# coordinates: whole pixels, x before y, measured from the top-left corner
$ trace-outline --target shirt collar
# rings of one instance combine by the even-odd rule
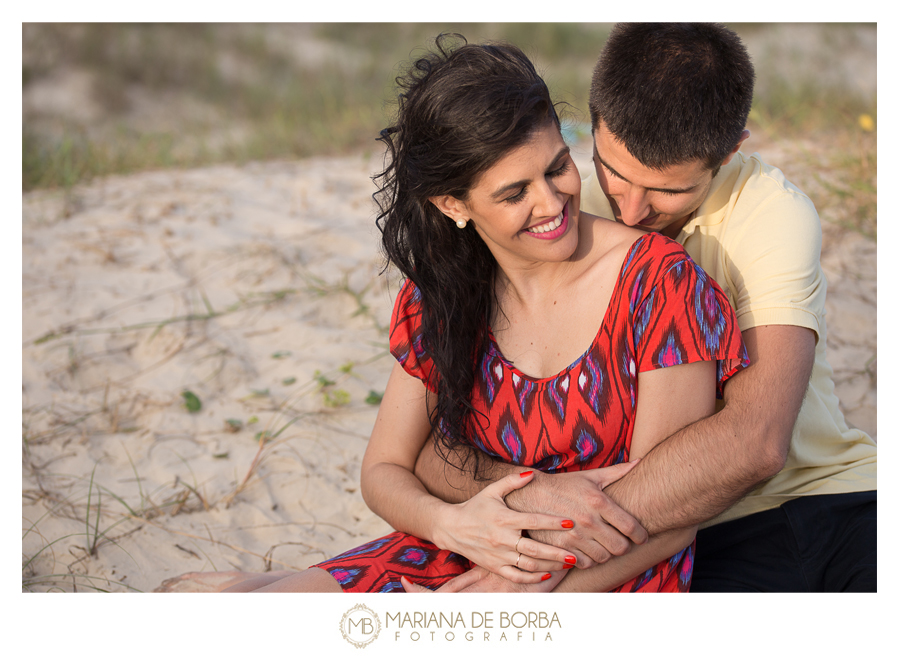
[[[746,157],[739,151],[728,163],[722,166],[717,174],[713,179],[709,192],[690,220],[683,226],[677,240],[681,242],[695,232],[698,227],[716,225],[723,221],[730,203],[735,181],[746,161]]]

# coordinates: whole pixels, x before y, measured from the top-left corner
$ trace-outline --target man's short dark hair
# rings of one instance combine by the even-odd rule
[[[753,97],[754,69],[746,48],[734,32],[719,24],[638,23],[615,25],[594,70],[589,103],[592,126],[595,131],[600,121],[645,166],[658,169],[699,159],[715,172],[737,143],[745,127]]]

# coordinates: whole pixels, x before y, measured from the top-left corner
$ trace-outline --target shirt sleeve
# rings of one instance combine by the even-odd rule
[[[786,324],[806,327],[816,332],[818,341],[825,300],[826,282],[820,264],[821,240],[821,226],[814,207],[807,197],[791,190],[786,190],[756,207],[751,215],[729,234],[727,246],[735,305],[739,326],[743,330],[762,325]]]
[[[422,345],[421,308],[421,292],[408,278],[403,283],[395,301],[391,319],[389,343],[391,353],[407,373],[421,380],[430,391],[437,392],[432,382],[433,363]]]
[[[717,397],[721,398],[724,384],[730,377],[750,364],[735,314],[722,288],[686,255],[682,259],[671,265],[649,291],[636,311],[634,323],[635,353],[638,372],[693,362],[715,360],[717,364]]]

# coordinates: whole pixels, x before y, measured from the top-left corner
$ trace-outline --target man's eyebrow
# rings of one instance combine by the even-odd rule
[[[644,188],[650,191],[657,191],[672,194],[687,193],[693,191],[698,185],[693,185],[685,188]],[[620,174],[601,158],[595,148],[594,152],[595,156],[604,167],[617,177],[626,182],[631,182]]]
[[[513,182],[503,186],[491,194],[490,197],[493,201],[503,196],[508,192],[519,187],[526,185],[531,182],[531,179],[524,179],[522,180]],[[561,158],[570,152],[570,147],[567,145],[560,149],[560,150],[552,161],[554,163],[558,162]]]

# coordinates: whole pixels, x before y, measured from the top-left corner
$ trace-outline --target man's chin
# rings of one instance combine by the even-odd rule
[[[660,229],[650,226],[645,226],[638,224],[630,227],[636,229],[646,232],[659,232]],[[618,223],[625,224],[620,218],[616,217],[615,220]]]

